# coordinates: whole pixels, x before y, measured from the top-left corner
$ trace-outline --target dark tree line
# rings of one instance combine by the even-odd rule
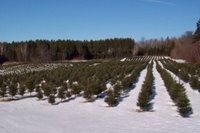
[[[195,43],[200,41],[200,18],[199,21],[197,23],[197,27],[193,35],[193,42]]]
[[[139,42],[138,43],[139,48],[137,52],[137,55],[157,55],[170,56],[170,54],[175,45],[175,39],[173,38],[167,38],[165,39],[153,39],[147,40],[143,39]]]
[[[0,43],[0,61],[1,63],[7,60],[10,61],[36,62],[45,61],[67,60],[68,59],[101,59],[108,58],[129,57],[133,54],[132,53],[134,45],[134,40],[128,38],[126,39],[116,38],[114,39],[110,39],[94,41],[93,40],[89,41],[84,41],[62,40],[56,40],[58,41],[52,40],[50,41],[46,40],[42,40],[30,41],[20,42],[4,43]]]

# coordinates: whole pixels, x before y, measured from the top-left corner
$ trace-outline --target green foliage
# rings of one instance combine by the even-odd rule
[[[23,96],[24,95],[26,90],[25,85],[20,85],[19,91],[19,95]]]
[[[152,90],[153,84],[153,72],[152,74],[153,61],[152,63],[148,65],[147,72],[147,76],[146,74],[145,80],[142,86],[141,92],[139,94],[137,105],[144,111],[149,111],[150,108],[149,105],[151,99],[150,99],[152,94],[153,94]]]
[[[83,97],[88,101],[92,101],[93,96],[93,92],[92,88],[86,88],[84,91]]]
[[[14,97],[17,93],[17,88],[14,84],[10,84],[9,87],[8,91],[9,91],[10,96]]]
[[[107,92],[107,97],[105,98],[105,102],[111,107],[116,106],[117,102],[117,99],[115,94],[114,91],[110,90]]]
[[[83,41],[61,40],[56,40],[58,41],[52,40],[51,41],[45,40],[40,40],[32,41],[32,40],[24,42],[23,42],[1,43],[4,45],[4,49],[7,49],[2,52],[2,57],[10,61],[17,61],[34,62],[49,61],[62,60],[79,58],[77,59],[100,59],[109,58],[130,57],[132,56],[132,52],[134,47],[134,40],[133,40],[129,38],[121,39],[123,38],[113,38],[115,39],[111,39],[92,41]]]
[[[54,104],[55,102],[55,97],[52,93],[48,98],[48,102],[51,104]]]
[[[69,98],[72,96],[70,92],[68,90],[66,93],[66,97]]]
[[[31,96],[31,94],[34,90],[35,85],[34,84],[34,83],[31,79],[26,82],[26,86],[30,94]]]
[[[190,106],[190,101],[186,98],[186,94],[184,93],[183,92],[182,96],[179,97],[177,102],[178,106],[178,110],[180,114],[184,117],[186,117],[192,112],[192,108]]]
[[[190,82],[191,87],[196,90],[199,90],[200,92],[200,80],[199,82],[198,77],[194,76],[192,76]]]
[[[77,95],[80,94],[81,91],[83,90],[81,86],[76,84],[73,84],[71,88],[71,94]]]
[[[187,72],[185,71],[187,70],[182,69],[179,73],[180,78],[184,81],[187,82],[189,82],[190,78]]]
[[[176,75],[182,80],[186,82],[190,82],[189,83],[194,90],[200,90],[200,81],[198,81],[198,77],[194,75],[198,75],[198,71],[199,67],[198,65],[193,65],[186,63],[178,63],[174,61],[170,60],[163,60],[165,61],[161,61],[164,67],[171,71],[172,72]],[[190,73],[191,77],[189,75]]]
[[[61,100],[61,101],[66,98],[66,94],[64,89],[61,87],[58,91],[58,98],[62,99]]]
[[[20,83],[20,87],[17,93],[25,93],[27,88],[27,91],[31,93],[35,91],[37,93],[37,97],[42,99],[42,97],[49,97],[51,93],[57,97],[65,99],[66,97],[70,98],[73,95],[79,95],[82,91],[84,96],[87,100],[92,101],[98,98],[104,97],[106,93],[106,83],[112,82],[114,88],[113,93],[116,99],[121,96],[121,92],[129,90],[131,85],[136,81],[139,74],[146,66],[146,61],[142,60],[138,62],[134,61],[120,62],[118,58],[115,60],[108,60],[102,61],[102,60],[74,63],[63,63],[63,65],[51,70],[35,72],[30,72],[24,71],[20,74],[15,74],[15,73],[2,76],[2,78],[9,83],[11,82]],[[126,85],[122,86],[122,81],[126,82],[124,81],[126,80],[129,82]],[[23,64],[24,68],[25,67],[31,64]],[[64,90],[58,90],[57,87],[60,87]],[[44,80],[46,82],[40,82]],[[65,82],[68,80],[70,82]],[[21,88],[25,86],[25,88]],[[77,83],[73,82],[76,81]],[[38,64],[33,64],[36,65]]]
[[[6,84],[4,83],[2,83],[2,85],[0,89],[0,96],[5,97],[5,96],[7,92]]]
[[[114,95],[116,98],[120,96],[120,92],[121,92],[123,88],[122,87],[120,84],[116,84],[115,86],[114,84],[114,90],[113,91]]]
[[[173,79],[169,73],[165,70],[157,63],[156,62],[157,66],[156,67],[158,71],[161,75],[161,76],[164,81],[164,83],[171,98],[178,107],[178,110],[181,116],[186,117],[187,117],[192,113],[192,109],[190,103],[190,102],[185,93],[185,88],[180,84],[173,80]]]
[[[40,88],[37,92],[37,97],[38,99],[42,99],[43,98],[43,94],[41,89]]]
[[[200,18],[199,21],[197,23],[197,28],[194,33],[193,36],[193,41],[194,43],[200,41]]]
[[[51,87],[50,85],[46,85],[43,87],[44,95],[47,97],[49,97],[51,93],[52,88]]]

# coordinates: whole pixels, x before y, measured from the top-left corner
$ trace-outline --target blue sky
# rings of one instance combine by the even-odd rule
[[[69,39],[80,40],[101,39],[119,37],[130,37],[139,40],[143,37],[147,39],[152,38],[179,36],[186,31],[194,31],[196,27],[196,23],[200,17],[200,0],[0,0],[0,41],[5,41],[9,42],[14,41],[42,39]]]

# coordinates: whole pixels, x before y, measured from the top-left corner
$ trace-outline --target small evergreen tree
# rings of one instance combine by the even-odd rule
[[[185,71],[187,70],[181,70],[179,73],[180,78],[184,81],[187,82],[189,81],[189,76],[187,72]]]
[[[5,83],[3,83],[1,88],[0,89],[0,96],[2,96],[4,98],[7,92],[7,88]]]
[[[50,95],[48,98],[48,102],[51,104],[54,104],[55,102],[55,95],[51,94]]]
[[[146,93],[142,92],[140,92],[138,99],[137,106],[139,106],[142,110],[146,111],[146,110],[148,106],[149,99],[147,91]]]
[[[120,96],[120,92],[122,91],[122,86],[118,84],[117,83],[114,87],[114,96],[116,97]],[[126,89],[127,89],[127,88],[126,87]]]
[[[198,81],[198,77],[194,76],[192,76],[190,82],[191,87],[196,90],[200,90],[200,81]]]
[[[65,90],[62,88],[61,87],[58,91],[58,98],[62,99],[61,100],[61,101],[66,98]]]
[[[38,84],[36,87],[36,90],[34,91],[38,92],[42,89],[41,88]]]
[[[180,114],[184,117],[188,117],[192,112],[192,108],[190,107],[190,103],[188,99],[187,100],[186,96],[180,96],[177,103],[178,103],[178,110]],[[185,95],[185,94],[186,93],[182,94]]]
[[[37,97],[38,99],[42,99],[43,98],[43,94],[41,89],[40,88],[37,92]]]
[[[83,96],[87,101],[91,101],[93,96],[93,90],[92,92],[91,88],[86,88],[88,89],[85,89]]]
[[[28,80],[26,84],[26,86],[30,94],[31,96],[31,94],[34,90],[35,85],[34,85],[33,81],[29,80]]]
[[[71,92],[67,91],[66,92],[66,97],[69,98],[71,97]]]
[[[110,90],[107,92],[107,96],[104,101],[111,107],[112,107],[117,105],[117,98],[115,96],[114,92],[111,90]]]
[[[44,95],[47,97],[49,97],[51,93],[51,86],[47,85],[46,84],[43,88],[44,92]]]
[[[24,95],[26,90],[25,85],[21,85],[23,86],[20,86],[19,91],[19,95],[23,96]]]
[[[63,90],[67,91],[68,89],[68,84],[67,83],[63,83],[63,84],[62,86]]]
[[[17,94],[17,89],[15,85],[14,84],[10,84],[9,87],[9,93],[12,98]]]
[[[71,90],[72,88],[71,93],[75,95],[81,94],[80,93],[82,89],[81,86],[80,86],[76,84],[72,84]]]

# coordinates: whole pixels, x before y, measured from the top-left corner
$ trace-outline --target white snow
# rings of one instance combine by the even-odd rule
[[[79,82],[75,81],[71,84],[76,85],[78,85],[78,83]]]
[[[124,58],[119,61],[123,62],[127,59],[125,58]]]
[[[67,67],[70,65],[66,63],[44,63],[42,64],[24,64],[13,66],[3,66],[0,71],[0,75],[4,75],[16,73],[14,74],[22,74],[26,72],[26,73],[29,72],[37,72],[41,71],[52,70],[57,68],[61,66]]]
[[[172,58],[170,59],[178,63],[186,63],[186,61],[181,59],[172,59]]]
[[[76,98],[67,102],[56,105],[52,105],[48,104],[46,100],[44,101],[38,101],[37,98],[29,98],[21,100],[8,102],[0,102],[0,116],[1,120],[0,129],[0,133],[198,133],[200,130],[200,118],[198,113],[200,112],[199,99],[200,95],[186,86],[191,103],[195,113],[191,118],[183,118],[178,115],[175,108],[172,104],[171,106],[172,101],[170,99],[163,82],[159,74],[154,66],[153,72],[155,77],[155,85],[157,94],[154,100],[153,99],[155,112],[137,112],[135,111],[137,107],[136,105],[138,96],[143,82],[146,75],[146,69],[142,71],[141,75],[138,82],[135,88],[128,93],[128,97],[124,98],[122,102],[116,107],[111,108],[107,106],[103,99],[99,99],[92,103],[84,103],[85,99],[81,97]]]
[[[174,59],[170,57],[166,56],[163,57],[166,59],[170,59],[178,63],[186,63],[186,61],[182,59]]]
[[[146,73],[147,73],[147,69],[146,69],[142,71],[140,75],[141,75],[139,78],[137,83],[136,83],[134,88],[133,88],[128,95],[128,97],[124,99],[123,100],[121,103],[120,105],[119,103],[119,108],[123,109],[122,110],[126,109],[124,110],[130,110],[135,111],[140,108],[137,106],[137,101],[139,93],[141,90],[142,85],[145,79]],[[130,106],[130,102],[131,104],[131,109]]]
[[[113,90],[113,84],[112,86],[111,82],[108,82],[106,85],[107,90]]]
[[[164,82],[161,77],[159,73],[156,68],[156,63],[154,62],[153,70],[153,74],[155,79],[154,78],[154,83],[156,94],[154,101],[153,99],[154,104],[154,108],[153,108],[158,114],[159,115],[163,115],[163,114],[175,116],[178,116],[177,108],[171,99],[164,84]]]

